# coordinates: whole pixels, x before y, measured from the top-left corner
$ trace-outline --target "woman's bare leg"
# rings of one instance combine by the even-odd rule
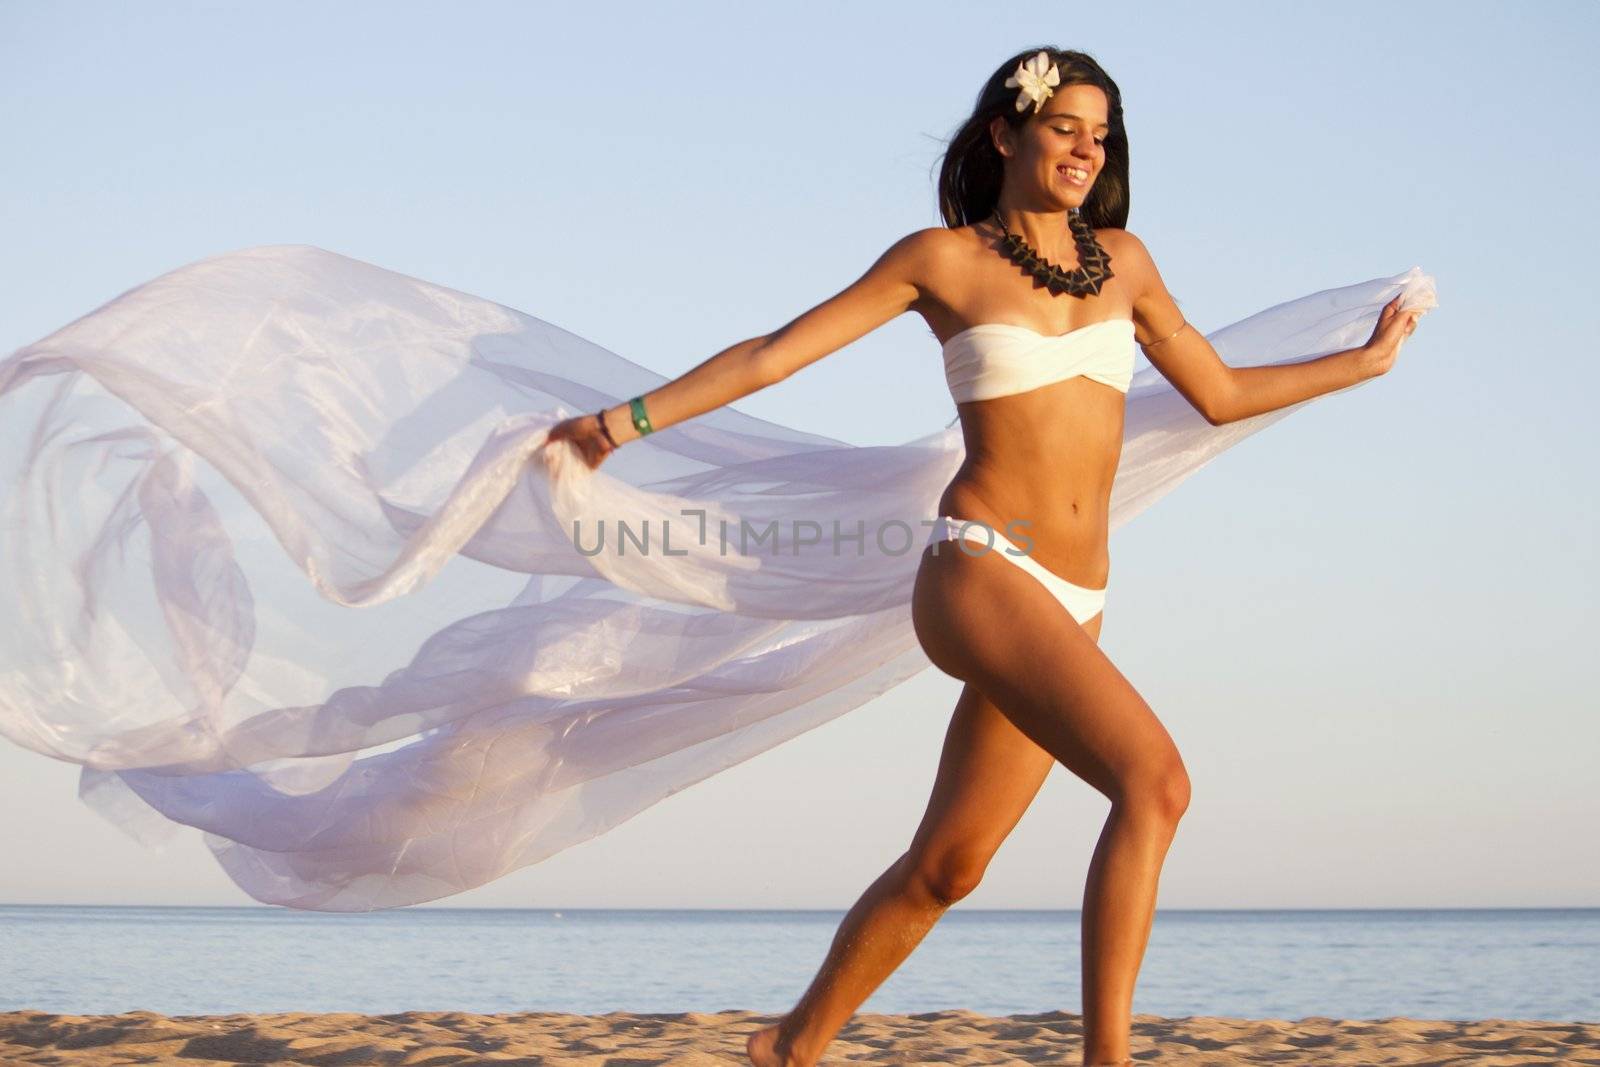
[[[1005,561],[957,553],[924,559],[913,597],[913,619],[925,650],[941,671],[973,682],[993,699],[1021,731],[1112,802],[1091,863],[1084,894],[1082,952],[1085,1064],[1117,1063],[1128,1057],[1133,991],[1153,922],[1161,866],[1189,800],[1189,778],[1175,743],[1144,700],[1098,646],[1031,577]]]
[[[1188,804],[1188,777],[1175,773],[1162,783],[1153,784],[1144,799],[1114,802],[1093,854],[1084,891],[1081,936],[1081,967],[1086,1064],[1120,1063],[1127,1058],[1135,984],[1153,924],[1160,871],[1180,817]]]
[[[776,1025],[751,1035],[746,1048],[754,1064],[811,1064],[871,993],[898,967],[952,904],[974,890],[995,851],[1020,819],[1056,761],[1024,735],[971,684],[965,685],[947,730],[938,771],[926,812],[909,849],[881,874],[845,916],[819,972],[796,1006]],[[1086,627],[1097,638],[1102,620],[1096,615]]]
[[[973,684],[1032,743],[1107,796],[1113,805],[1092,860],[1083,903],[1084,1063],[1115,1063],[1127,1057],[1133,988],[1152,925],[1160,868],[1188,799],[1188,778],[1171,738],[1139,695],[1097,647],[1098,619],[1093,634],[1077,624],[1033,578],[1008,563],[955,553],[925,559],[913,600],[913,617],[924,648],[941,671]],[[942,834],[926,822],[916,847],[881,876],[847,918],[811,991],[780,1025],[752,1036],[749,1049],[756,1064],[816,1062],[818,1036],[831,1037],[849,1016],[837,1014],[853,996],[861,1001],[914,947],[952,900],[974,883],[969,860],[964,879],[948,879],[935,907],[907,905],[932,883],[928,838],[962,841],[951,853],[984,856],[985,841],[995,840],[992,827],[973,836],[958,805],[929,820],[948,824]],[[1032,798],[1050,765],[1044,762],[1022,806]],[[1036,620],[1033,625],[1017,626],[1016,619]]]

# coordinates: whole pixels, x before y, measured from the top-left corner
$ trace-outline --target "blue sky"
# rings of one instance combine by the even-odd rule
[[[1591,317],[1600,161],[1593,144],[1600,9],[1589,3],[995,5],[897,2],[866,5],[394,3],[100,4],[0,1],[0,351],[36,340],[123,290],[194,259],[250,245],[305,242],[518,307],[664,373],[680,373],[731,343],[770,331],[850,283],[900,235],[936,224],[937,157],[990,71],[1012,52],[1041,43],[1090,51],[1122,86],[1132,153],[1131,220],[1190,319],[1207,332],[1286,299],[1420,266],[1437,278],[1439,300],[1386,378],[1310,406],[1235,448],[1114,536],[1103,647],[1168,725],[1190,768],[1195,797],[1162,874],[1162,907],[1600,906],[1596,613],[1596,326]],[[665,801],[609,834],[443,904],[483,906],[844,907],[906,847],[922,811],[958,684],[932,669],[867,706]],[[76,800],[77,768],[6,744],[0,751],[0,902],[247,903],[191,831],[159,854],[124,837]],[[953,413],[931,334],[910,314],[738,406],[752,414],[860,444],[898,443],[946,425]],[[964,907],[1075,907],[1107,802],[1059,767]]]

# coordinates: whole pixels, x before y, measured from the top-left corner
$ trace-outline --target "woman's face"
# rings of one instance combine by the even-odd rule
[[[990,126],[991,134],[1005,161],[1005,180],[1027,201],[1041,204],[1041,210],[1064,210],[1082,206],[1105,162],[1104,140],[1108,132],[1108,101],[1104,91],[1093,85],[1073,85],[1056,89],[1036,115],[1029,110],[1027,122],[1014,131],[999,117]]]

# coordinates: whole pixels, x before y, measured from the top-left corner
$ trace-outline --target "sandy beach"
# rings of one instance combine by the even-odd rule
[[[21,1011],[0,1014],[0,1064],[104,1065],[121,1064],[301,1064],[329,1067],[487,1063],[592,1067],[692,1067],[743,1063],[743,1035],[772,1018],[751,1012],[580,1015],[553,1013],[480,1014],[418,1011],[386,1015],[286,1013],[170,1017],[142,1011],[106,1016],[81,1016]],[[1343,1020],[1315,1017],[1292,1020],[1135,1016],[1132,1052],[1139,1063],[1207,1065],[1413,1064],[1497,1067],[1532,1064],[1600,1065],[1600,1024],[1505,1020],[1445,1021],[1411,1019]],[[1062,1012],[994,1017],[961,1010],[912,1015],[859,1015],[840,1034],[823,1063],[900,1064],[1079,1064],[1080,1016]]]

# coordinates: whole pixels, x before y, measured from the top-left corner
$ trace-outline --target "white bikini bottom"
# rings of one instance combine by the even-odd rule
[[[964,520],[948,516],[939,516],[930,534],[928,544],[961,538],[984,545],[983,550],[960,549],[976,556],[991,551],[1033,576],[1081,625],[1102,611],[1106,600],[1106,588],[1093,589],[1070,582],[1049,570],[990,525],[979,520]]]

